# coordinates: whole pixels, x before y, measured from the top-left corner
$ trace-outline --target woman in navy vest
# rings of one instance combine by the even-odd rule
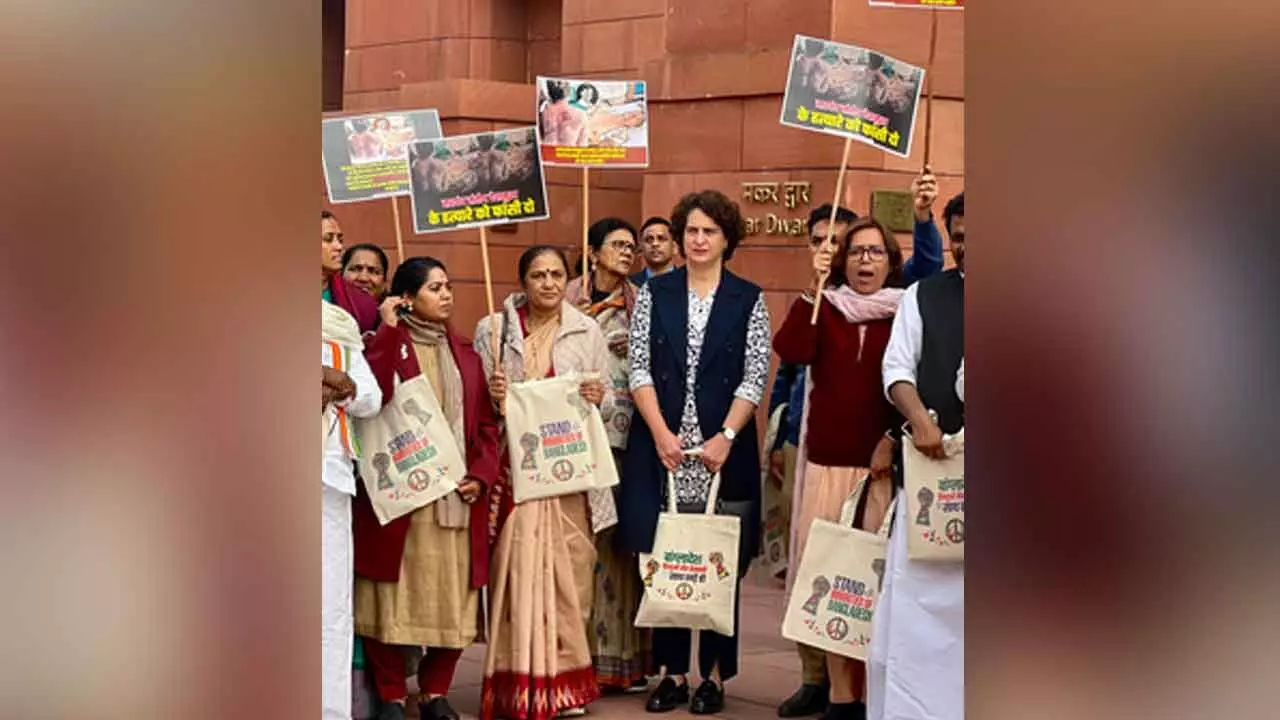
[[[746,232],[738,205],[718,191],[708,190],[684,196],[671,213],[672,233],[687,260],[685,267],[650,279],[638,294],[630,331],[631,386],[635,408],[644,421],[632,424],[620,493],[619,540],[628,552],[651,552],[659,513],[665,502],[665,476],[673,469],[680,510],[702,512],[714,472],[721,472],[721,510],[742,517],[742,548],[739,555],[740,576],[757,552],[760,517],[760,464],[754,413],[761,400],[769,369],[771,328],[762,289],[723,268]],[[656,629],[653,635],[653,657],[665,676],[648,700],[647,711],[664,712],[688,701],[693,714],[712,714],[724,708],[723,682],[737,674],[738,639],[705,630],[699,640],[699,669],[703,681],[691,701],[687,679],[693,633],[684,629]],[[684,452],[700,447],[701,456],[686,457]]]

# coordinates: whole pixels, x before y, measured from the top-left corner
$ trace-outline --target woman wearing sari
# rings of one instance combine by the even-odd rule
[[[608,392],[601,413],[613,448],[616,467],[621,468],[633,412],[629,386],[628,341],[631,315],[635,307],[636,289],[628,279],[637,245],[636,230],[623,219],[603,218],[590,226],[588,233],[589,255],[583,263],[589,263],[590,298],[584,298],[581,281],[570,282],[566,294],[567,301],[580,308],[600,325],[609,347]],[[596,547],[598,560],[595,567],[595,598],[588,630],[597,681],[602,690],[643,692],[648,685],[645,676],[649,663],[648,633],[633,625],[642,592],[635,556],[616,547],[614,529],[599,534]]]
[[[882,391],[881,365],[902,291],[889,285],[899,285],[904,259],[893,234],[873,218],[858,219],[833,247],[820,250],[814,257],[814,285],[795,302],[773,341],[782,362],[808,365],[813,384],[807,408],[805,482],[797,531],[797,558],[802,558],[809,528],[816,518],[838,522],[844,501],[862,480],[868,482],[855,521],[862,530],[877,531],[893,494],[891,475],[894,445],[892,434],[902,421]],[[864,663],[828,652],[826,659],[831,688],[825,719],[837,720],[864,718]],[[820,290],[823,294],[817,325],[810,324],[815,296]],[[820,289],[829,272],[828,290]]]
[[[490,501],[495,508],[489,642],[485,661],[481,720],[546,720],[560,714],[584,714],[584,707],[599,696],[587,637],[596,553],[592,536],[618,521],[611,491],[603,490],[513,503],[509,479],[509,464],[504,457],[502,476]],[[600,326],[564,300],[569,268],[563,253],[555,247],[537,246],[528,249],[518,261],[522,290],[505,299],[503,312],[480,320],[475,335],[495,406],[502,408],[509,382],[529,381],[573,373],[597,373],[601,378],[608,372],[609,354]],[[580,394],[598,407],[608,396],[603,381],[595,379],[582,382]],[[493,357],[490,339],[495,329],[503,338],[498,358]]]
[[[423,374],[438,399],[459,448],[465,452],[466,474],[456,492],[382,526],[361,485],[355,511],[355,623],[383,705],[379,720],[401,720],[407,696],[404,657],[415,648],[427,647],[418,664],[418,681],[422,697],[418,714],[425,720],[455,720],[459,717],[446,698],[461,652],[477,638],[479,623],[479,591],[487,582],[489,568],[488,513],[483,497],[498,475],[498,430],[480,360],[470,343],[453,333],[447,325],[453,309],[452,287],[444,266],[433,257],[410,258],[396,270],[390,294],[381,307],[382,324],[365,352],[382,392],[383,404],[393,401],[396,384]]]

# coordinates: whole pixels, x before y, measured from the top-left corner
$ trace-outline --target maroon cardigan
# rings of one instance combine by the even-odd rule
[[[470,342],[449,331],[449,346],[460,371],[464,392],[464,430],[467,478],[477,480],[484,486],[478,498],[470,507],[471,587],[478,588],[487,585],[489,572],[489,544],[488,539],[489,507],[485,499],[499,472],[499,431],[480,358]],[[357,483],[357,498],[353,508],[354,568],[357,574],[376,581],[395,582],[398,578],[412,513],[396,519],[384,526],[380,525],[362,483]],[[366,347],[366,357],[382,391],[384,405],[392,400],[396,375],[404,381],[422,374],[407,330],[402,326],[382,325]],[[429,506],[414,512],[435,511]]]
[[[884,396],[881,379],[882,360],[891,334],[893,319],[887,318],[857,325],[849,323],[841,312],[828,303],[821,304],[817,326],[811,325],[812,303],[798,298],[793,304],[773,340],[773,347],[783,362],[808,366],[814,389],[808,399],[808,425],[803,429],[808,460],[817,464],[832,467],[869,467],[876,446],[886,432],[902,422],[895,409]]]

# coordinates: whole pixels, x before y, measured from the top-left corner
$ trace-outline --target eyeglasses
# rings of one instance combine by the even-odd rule
[[[628,241],[623,241],[615,240],[607,243],[608,246],[613,249],[620,252],[633,252],[637,249],[635,243]]]
[[[852,246],[849,250],[849,257],[853,259],[861,259],[864,255],[875,260],[884,258],[887,254],[887,250],[881,246]]]

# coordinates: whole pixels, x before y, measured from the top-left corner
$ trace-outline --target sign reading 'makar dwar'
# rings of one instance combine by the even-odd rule
[[[781,209],[794,210],[800,206],[810,206],[810,183],[806,181],[790,181],[786,182],[745,182],[741,184],[743,203],[750,205],[773,205]],[[807,236],[807,217],[788,217],[780,215],[776,212],[769,212],[762,217],[750,216],[745,218],[747,235],[763,234],[770,236]]]

